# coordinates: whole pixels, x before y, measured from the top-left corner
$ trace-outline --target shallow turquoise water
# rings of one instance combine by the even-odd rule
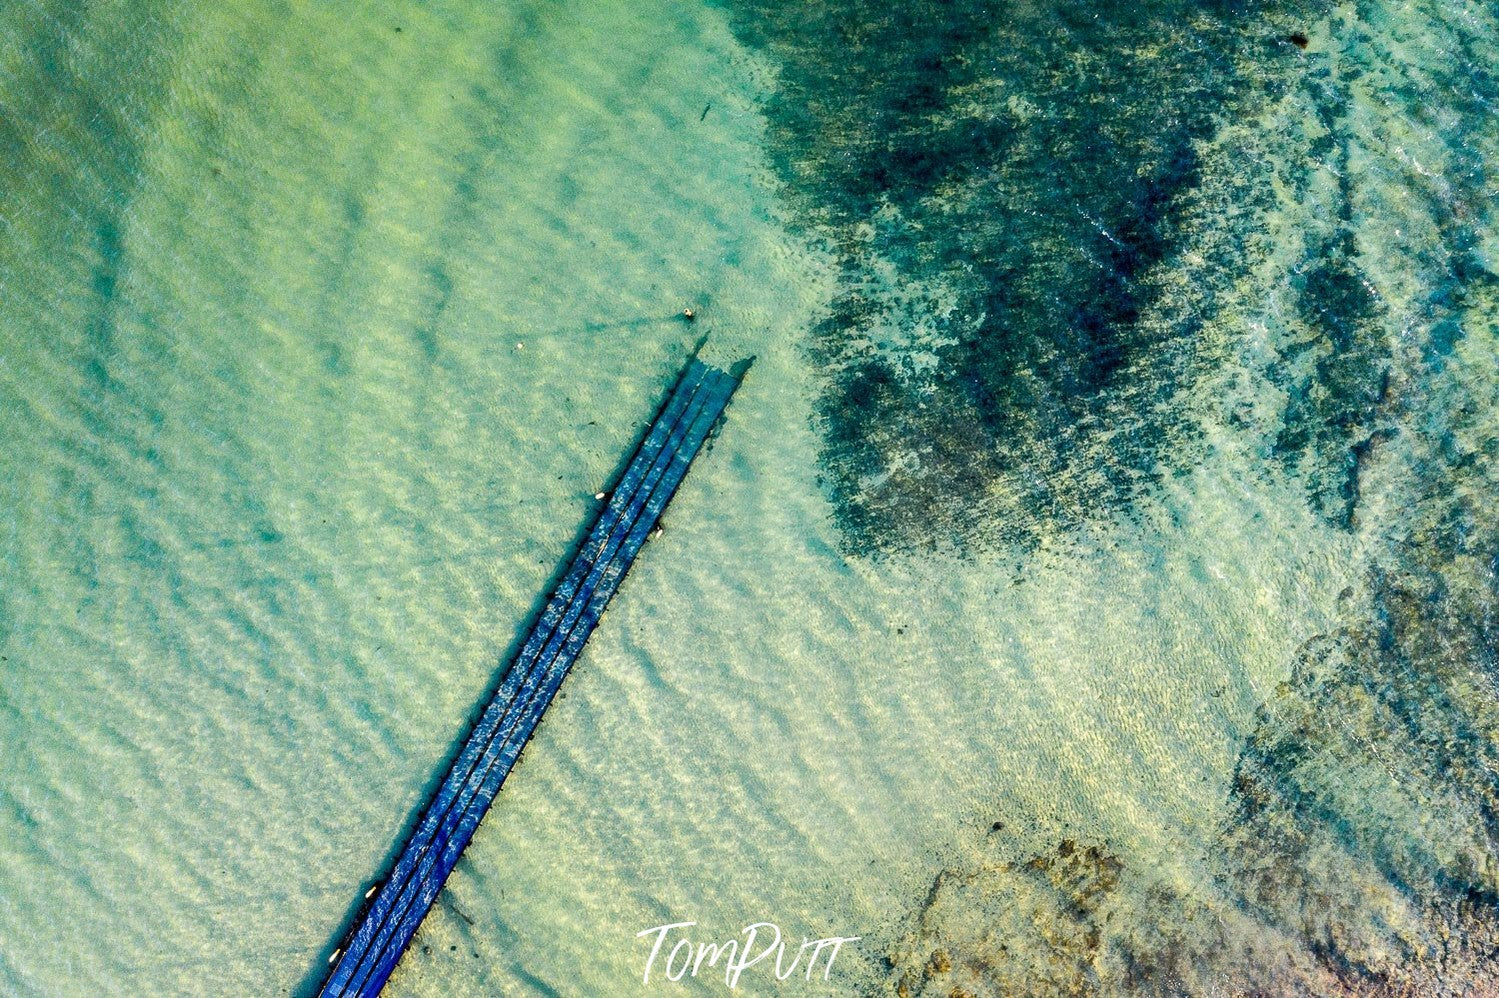
[[[417,8],[24,4],[0,17],[0,354],[4,559],[0,564],[0,751],[13,765],[0,786],[0,992],[20,994],[301,994],[316,981],[337,929],[383,861],[619,456],[700,334],[713,361],[759,356],[716,446],[695,468],[391,984],[391,994],[626,994],[637,988],[649,926],[693,918],[719,939],[766,919],[797,935],[859,935],[824,992],[1002,987],[980,971],[1001,939],[1040,994],[1066,988],[1035,970],[1078,961],[1106,988],[1121,934],[1179,920],[1189,954],[1236,895],[1245,779],[1256,760],[1335,812],[1345,780],[1362,788],[1347,857],[1309,848],[1291,868],[1409,873],[1384,842],[1430,798],[1388,796],[1381,741],[1341,715],[1340,684],[1322,682],[1323,715],[1353,728],[1347,744],[1300,738],[1318,764],[1285,777],[1278,723],[1317,637],[1353,630],[1382,606],[1382,580],[1423,563],[1486,607],[1479,556],[1405,536],[1455,495],[1483,503],[1493,437],[1493,284],[1473,277],[1438,302],[1455,199],[1476,270],[1493,271],[1493,116],[1456,101],[1425,119],[1409,109],[1495,45],[1491,10],[1363,5],[1306,11],[1312,65],[1275,99],[1199,138],[1200,175],[1182,200],[1149,315],[1197,310],[1210,372],[1173,389],[1199,423],[1190,457],[1129,507],[1038,520],[1032,536],[876,556],[851,538],[827,443],[830,359],[814,332],[853,279],[873,298],[886,289],[847,265],[852,242],[900,294],[906,258],[879,238],[889,205],[845,231],[819,231],[788,182],[776,95],[805,92],[774,44],[754,48],[743,10],[690,5],[453,4]],[[1392,434],[1369,462],[1353,527],[1333,525],[1308,498],[1307,470],[1274,457],[1274,417],[1298,391],[1286,345],[1305,333],[1289,289],[1319,225],[1350,230],[1393,348]],[[1123,869],[1100,954],[1034,941],[1058,916],[1047,892],[1011,875],[1063,839],[1103,843]],[[944,329],[894,308],[872,347],[922,371],[943,361]],[[1264,914],[1225,930],[1305,970],[1314,927],[1289,927],[1269,900]],[[935,473],[895,435],[860,488],[872,497]],[[1420,870],[1459,868],[1459,836],[1427,829]],[[1003,476],[972,495],[979,518],[1024,508]],[[1401,929],[1396,944],[1369,933],[1357,957],[1375,969],[1425,929]],[[970,98],[1030,121],[1041,96],[978,91]],[[1263,252],[1242,267],[1217,261],[1242,236],[1234,204]],[[1442,320],[1463,326],[1445,362],[1430,361]],[[1197,922],[1162,900],[1162,883],[1202,906]],[[1317,116],[1324,85],[1345,96],[1337,121]],[[935,280],[916,297],[960,301],[962,288]],[[1340,176],[1354,177],[1347,219],[1336,219]],[[1488,667],[1453,638],[1451,660]],[[1203,979],[1235,979],[1202,956]],[[1310,805],[1289,822],[1316,830]]]

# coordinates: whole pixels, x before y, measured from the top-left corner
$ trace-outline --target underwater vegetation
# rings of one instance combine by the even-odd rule
[[[1228,221],[1234,237],[1215,244],[1192,302],[1184,304],[1169,274],[1195,240],[1192,192],[1202,185],[1202,148],[1225,120],[1241,118],[1284,94],[1308,61],[1289,36],[1308,19],[1308,4],[1199,2],[1138,4],[926,2],[899,6],[864,2],[801,5],[743,2],[732,6],[743,35],[772,53],[780,67],[779,86],[767,106],[770,152],[796,220],[835,254],[843,271],[840,292],[815,333],[813,352],[827,379],[817,415],[825,433],[822,467],[850,552],[969,548],[1052,533],[1124,507],[1161,475],[1189,460],[1197,422],[1185,400],[1201,372],[1219,359],[1202,329],[1217,316],[1216,295],[1265,251],[1252,237],[1255,215],[1241,202]],[[1341,315],[1317,336],[1360,340],[1360,360],[1315,367],[1306,377],[1354,383],[1361,398],[1379,383],[1379,351],[1363,321],[1332,298],[1357,296],[1356,264],[1345,258],[1305,281],[1306,311],[1317,322],[1331,308]],[[1355,412],[1325,434],[1306,425],[1325,415],[1314,401],[1306,412],[1286,412],[1283,458],[1341,465],[1363,429]]]
[[[1142,993],[1436,995],[1499,989],[1499,518],[1494,514],[1499,423],[1492,179],[1499,143],[1495,10],[1472,3],[1191,3],[819,4],[812,12],[748,0],[732,5],[740,34],[774,56],[782,78],[767,106],[770,152],[794,220],[840,261],[841,291],[813,337],[812,356],[823,370],[821,466],[847,552],[876,559],[935,549],[969,556],[1058,536],[1090,521],[1131,515],[1159,483],[1227,439],[1256,457],[1246,475],[1292,483],[1323,523],[1370,539],[1369,568],[1340,601],[1341,626],[1308,639],[1245,738],[1221,817],[1186,882],[1110,843],[1057,831],[1051,845],[1017,855],[1000,845],[938,873],[888,954],[888,986],[901,995]]]

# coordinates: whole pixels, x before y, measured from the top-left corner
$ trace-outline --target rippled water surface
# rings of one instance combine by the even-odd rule
[[[392,995],[638,994],[650,926],[695,919],[708,939],[771,920],[793,936],[860,936],[826,980],[782,987],[831,994],[1463,994],[1499,989],[1499,720],[1496,612],[1499,295],[1494,209],[1499,158],[1499,19],[1491,5],[1461,2],[1053,3],[780,3],[77,4],[25,0],[0,12],[0,795],[0,994],[310,994],[352,906],[384,864],[608,477],[697,339],[712,362],[758,357],[713,448],[697,463],[389,985]],[[706,973],[671,987],[716,994],[724,979]],[[740,990],[771,991],[770,975],[747,971]]]

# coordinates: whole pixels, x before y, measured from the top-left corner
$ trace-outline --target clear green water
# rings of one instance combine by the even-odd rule
[[[1410,366],[1413,400],[1369,479],[1357,528],[1340,530],[1316,514],[1296,473],[1263,474],[1268,443],[1220,416],[1225,396],[1268,410],[1285,403],[1284,384],[1248,376],[1294,324],[1276,291],[1322,207],[1327,174],[1270,170],[1255,218],[1270,251],[1226,288],[1208,327],[1233,359],[1193,390],[1206,445],[1139,508],[1024,545],[886,558],[850,556],[825,488],[818,404],[826,372],[807,349],[840,281],[837,250],[797,226],[780,193],[763,108],[779,83],[775,60],[743,42],[726,10],[689,4],[196,5],[23,3],[0,15],[0,752],[0,994],[306,994],[352,904],[384,861],[606,478],[694,341],[706,331],[710,361],[759,356],[719,441],[699,462],[391,983],[395,994],[634,994],[651,925],[693,918],[720,939],[765,919],[798,936],[862,935],[821,991],[892,993],[911,954],[973,945],[964,920],[1003,926],[992,900],[923,909],[941,870],[988,869],[1069,836],[1105,843],[1142,877],[1213,895],[1240,762],[1305,642],[1356,619],[1411,510],[1430,500],[1420,475],[1457,460],[1421,436],[1469,400],[1451,433],[1478,454],[1494,439],[1492,286],[1475,282],[1453,359],[1436,373]],[[1443,240],[1409,178],[1496,163],[1493,116],[1418,121],[1387,95],[1460,57],[1432,40],[1427,12],[1370,5],[1319,12],[1307,28],[1348,88],[1361,254],[1388,307],[1390,332],[1422,343],[1434,322],[1428,257]],[[1216,239],[1213,204],[1232,201],[1244,154],[1301,163],[1317,128],[1293,86],[1285,98],[1204,141],[1202,201],[1166,271],[1190,289]],[[1482,52],[1493,50],[1492,12],[1474,6],[1442,22]],[[1490,204],[1466,206],[1482,265],[1494,265]],[[1152,917],[1144,895],[1119,902],[1119,923]],[[1333,779],[1362,771],[1346,757],[1326,764]],[[1018,952],[1035,926],[1005,926]],[[1440,489],[1488,490],[1482,475]],[[1303,945],[1264,929],[1271,950]]]

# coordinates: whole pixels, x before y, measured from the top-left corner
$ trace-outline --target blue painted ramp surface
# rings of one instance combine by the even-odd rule
[[[739,384],[739,377],[709,366],[695,358],[691,360],[621,476],[616,487],[505,674],[502,683],[480,717],[402,849],[390,875],[373,894],[340,951],[321,996],[376,996],[394,969],[614,593]]]

